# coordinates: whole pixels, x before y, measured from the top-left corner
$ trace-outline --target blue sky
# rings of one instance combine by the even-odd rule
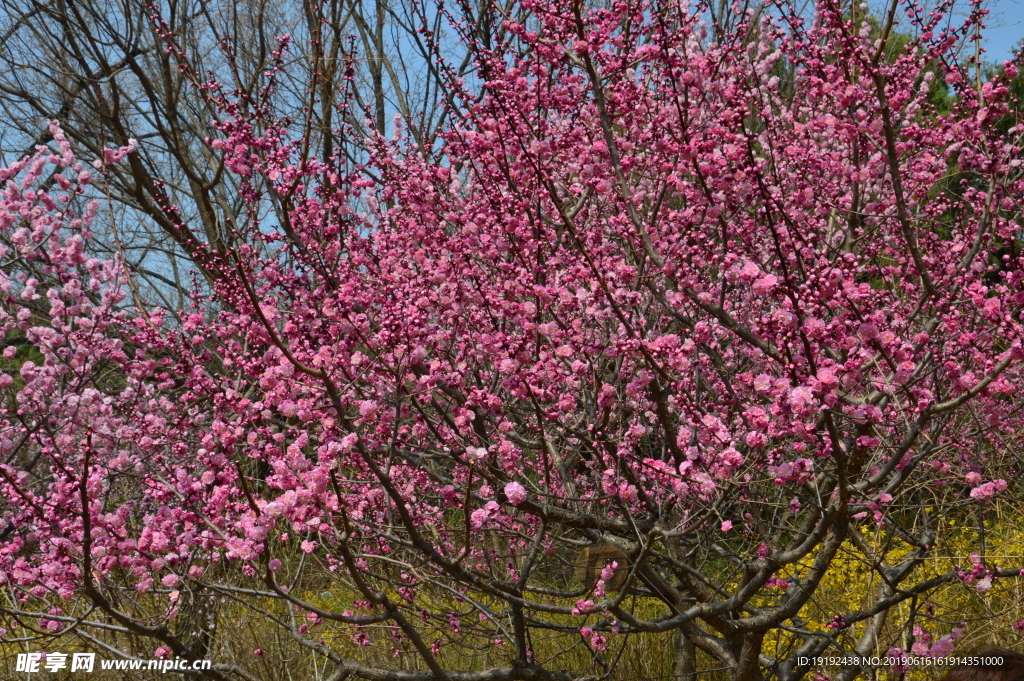
[[[984,36],[984,46],[987,51],[986,60],[991,62],[1000,63],[1010,57],[1012,49],[1018,45],[1024,36],[1024,0],[987,0],[986,7],[991,11],[986,21],[988,27]]]

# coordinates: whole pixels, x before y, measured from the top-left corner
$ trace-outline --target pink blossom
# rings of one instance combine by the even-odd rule
[[[482,509],[475,509],[470,516],[470,524],[473,530],[478,530],[482,529],[489,516],[486,510]]]
[[[955,640],[952,636],[948,635],[940,638],[931,648],[928,655],[935,658],[943,658],[951,656],[955,649]]]
[[[777,284],[778,280],[776,276],[769,274],[753,282],[752,289],[755,294],[762,295],[769,292],[774,289]]]
[[[510,504],[517,506],[522,503],[527,499],[527,494],[525,488],[519,483],[514,481],[506,484],[504,488],[504,492]]]
[[[469,459],[473,461],[481,461],[486,458],[488,454],[487,449],[480,447],[466,447],[466,454]]]
[[[992,482],[988,482],[974,488],[970,492],[970,497],[979,501],[985,502],[992,498],[997,492],[996,485]]]
[[[814,395],[810,388],[804,386],[800,386],[793,389],[790,393],[789,398],[789,402],[792,408],[800,413],[814,407]]]
[[[746,261],[740,270],[740,274],[743,279],[748,282],[752,281],[758,277],[762,272],[759,266],[754,261]]]
[[[910,658],[905,653],[903,649],[894,646],[887,651],[886,657],[892,660],[891,664],[893,672],[898,674],[905,673],[910,670]]]

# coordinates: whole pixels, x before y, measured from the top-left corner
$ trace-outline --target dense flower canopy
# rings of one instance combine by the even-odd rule
[[[507,660],[486,678],[555,678],[570,672],[534,659],[531,630],[578,631],[596,659],[622,633],[680,630],[683,640],[746,678],[803,676],[797,657],[819,654],[844,636],[859,655],[886,648],[885,613],[893,606],[957,579],[983,593],[1021,567],[984,561],[934,574],[914,573],[936,545],[938,518],[968,504],[993,504],[1009,486],[998,456],[1016,432],[1023,334],[1024,264],[1017,249],[1022,191],[1020,127],[1005,128],[1014,63],[977,88],[954,52],[965,31],[907,6],[914,40],[891,55],[873,22],[821,2],[812,22],[781,5],[766,13],[739,12],[712,36],[705,15],[685,5],[616,1],[603,8],[523,1],[529,22],[504,21],[501,40],[473,46],[480,88],[453,81],[452,122],[437,149],[422,149],[400,131],[365,140],[361,162],[311,155],[300,120],[274,118],[268,105],[288,48],[283,38],[258,99],[194,77],[224,116],[210,130],[210,144],[244,183],[233,243],[206,250],[211,290],[197,289],[192,309],[168,311],[143,304],[121,259],[88,256],[90,233],[114,217],[81,197],[134,147],[109,148],[93,170],[78,165],[55,123],[53,145],[3,172],[2,257],[18,265],[2,282],[6,358],[25,360],[2,380],[0,581],[14,596],[5,609],[51,633],[100,630],[89,609],[103,610],[122,630],[184,658],[196,655],[179,615],[205,593],[223,594],[262,613],[301,611],[304,624],[273,615],[297,643],[364,678],[412,679],[365,665],[324,643],[314,627],[335,626],[366,643],[368,625],[385,623],[399,648],[415,651],[426,678],[444,679],[458,669],[441,653],[448,640],[474,639],[507,645]],[[817,627],[806,621],[806,607],[845,545],[885,576],[859,606]],[[566,556],[592,544],[610,544],[628,559],[626,581],[606,590],[622,566],[609,560],[592,590],[565,581]],[[342,604],[321,602],[299,575],[312,572],[345,594]],[[655,615],[626,606],[637,593],[661,604]],[[763,649],[766,632],[785,627],[784,649]],[[459,614],[471,605],[482,624],[463,632]],[[948,107],[933,102],[939,87],[956,93]],[[267,203],[286,207],[281,221],[266,219]],[[222,665],[209,673],[227,679],[238,666]],[[173,32],[154,19],[175,56]],[[945,651],[959,634],[934,637]]]

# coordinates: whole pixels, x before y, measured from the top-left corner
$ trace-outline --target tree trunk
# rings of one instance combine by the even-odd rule
[[[677,629],[674,633],[673,644],[673,671],[672,675],[673,681],[697,681],[696,652],[695,646],[685,635],[681,629]]]

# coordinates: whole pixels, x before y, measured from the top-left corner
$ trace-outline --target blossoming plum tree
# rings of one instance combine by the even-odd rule
[[[946,519],[984,514],[1013,483],[1002,464],[1018,425],[1024,271],[1020,253],[1021,127],[1004,128],[1015,62],[984,84],[976,84],[956,48],[984,14],[950,29],[945,6],[931,15],[907,4],[902,25],[914,38],[895,55],[886,49],[900,4],[879,32],[862,13],[821,1],[811,20],[784,3],[717,17],[683,2],[616,0],[603,7],[523,0],[523,24],[490,7],[494,41],[465,32],[479,86],[452,78],[451,124],[437,148],[423,149],[397,131],[358,142],[342,127],[338,138],[363,147],[361,164],[341,152],[319,161],[309,154],[304,118],[276,118],[270,105],[289,42],[283,37],[257,97],[191,75],[222,114],[210,141],[241,180],[243,205],[226,248],[207,250],[212,293],[196,293],[192,309],[171,311],[145,307],[120,261],[86,256],[92,231],[110,228],[101,201],[82,205],[105,171],[133,151],[127,139],[88,170],[75,160],[55,123],[53,145],[3,171],[3,317],[10,372],[3,375],[0,566],[6,638],[70,637],[109,653],[218,658],[228,644],[217,634],[245,612],[330,666],[328,677],[393,681],[560,680],[614,673],[624,641],[640,631],[675,636],[675,675],[690,679],[705,659],[737,679],[799,679],[814,669],[800,659],[827,653],[869,656],[912,641],[914,654],[946,654],[960,633],[914,622],[934,589],[956,583],[981,596],[1021,571],[986,557],[982,525],[974,557],[924,565],[936,553]],[[855,586],[857,607],[831,612],[816,599],[824,579],[850,560],[871,566],[872,580]],[[573,556],[599,543],[627,558],[602,565],[593,589],[572,581]],[[209,678],[264,678],[264,650],[215,660]],[[587,665],[541,649],[559,636],[586,651]],[[168,26],[154,14],[155,28],[186,73],[191,68]],[[956,93],[949,112],[928,103],[938,76]],[[403,664],[368,664],[359,648],[386,646]],[[834,672],[846,680],[868,669],[853,663]]]

